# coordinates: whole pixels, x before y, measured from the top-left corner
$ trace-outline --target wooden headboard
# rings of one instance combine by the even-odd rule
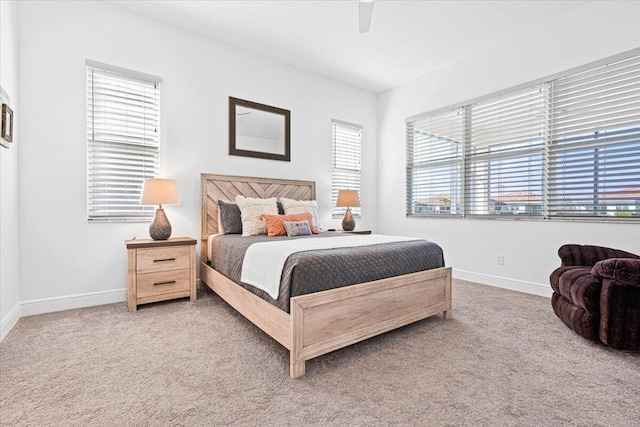
[[[208,260],[206,239],[209,235],[218,233],[218,199],[234,201],[237,195],[257,198],[284,197],[299,200],[316,200],[316,194],[315,181],[306,181],[238,176],[207,174],[201,173],[201,259]]]

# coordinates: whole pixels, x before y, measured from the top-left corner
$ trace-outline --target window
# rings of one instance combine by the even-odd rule
[[[465,139],[465,108],[460,108],[407,124],[407,213],[414,215],[462,215],[462,184],[461,179],[463,146]]]
[[[532,87],[502,95],[485,101],[475,103],[468,107],[470,132],[465,155],[465,205],[466,215],[542,215],[542,195],[544,138],[546,85],[537,85]]]
[[[549,215],[559,217],[640,217],[640,56],[630,58],[574,74],[555,80],[553,88],[554,98],[552,138],[550,149],[550,170]]]
[[[346,208],[341,208],[335,207],[339,190],[347,189],[356,190],[360,197],[361,181],[361,148],[362,126],[334,120],[332,122],[332,153],[332,217],[343,217],[346,212]],[[353,215],[360,215],[362,208],[357,207],[351,209]]]
[[[452,109],[407,119],[407,215],[440,215],[474,217],[515,217],[640,218],[640,57],[636,49],[634,57],[627,54],[518,88],[487,96]]]
[[[90,61],[87,61],[87,92],[88,216],[89,221],[112,221],[151,220],[154,214],[154,207],[139,205],[143,179],[157,177],[159,172],[160,112],[159,85],[161,78]]]

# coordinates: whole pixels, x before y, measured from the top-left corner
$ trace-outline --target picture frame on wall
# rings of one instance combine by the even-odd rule
[[[1,137],[4,146],[8,147],[8,143],[12,142],[13,128],[13,112],[10,107],[6,104],[2,104],[2,120],[0,137]]]

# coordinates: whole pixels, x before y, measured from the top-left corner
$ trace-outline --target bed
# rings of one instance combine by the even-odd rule
[[[315,200],[315,182],[207,174],[201,174],[201,280],[232,307],[290,351],[290,377],[295,378],[305,375],[305,361],[321,355],[439,313],[449,320],[452,314],[451,297],[451,267],[442,267],[291,297],[289,301],[289,313],[237,284],[213,268],[210,263],[208,236],[218,233],[218,200],[234,200],[236,195],[261,198],[282,197],[299,200]]]

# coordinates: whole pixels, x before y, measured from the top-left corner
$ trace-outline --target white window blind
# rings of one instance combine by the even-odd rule
[[[465,205],[467,215],[543,215],[543,159],[546,119],[545,108],[549,105],[546,101],[546,85],[537,85],[533,87],[506,94],[470,105],[470,130],[465,159]]]
[[[637,56],[557,79],[554,83],[552,142],[550,148],[550,166],[549,215],[561,217],[607,216],[626,217],[640,217],[640,57]]]
[[[136,72],[87,61],[87,130],[88,152],[88,220],[95,221],[151,220],[154,214],[154,206],[140,206],[139,201],[144,179],[158,177],[159,167],[160,119],[160,78]]]
[[[361,182],[361,148],[362,126],[334,120],[332,122],[332,163],[332,216],[337,217],[343,217],[346,212],[346,208],[342,207],[335,207],[339,190],[349,189],[358,191],[360,198]],[[361,211],[361,207],[351,208],[352,215],[360,215]]]
[[[632,52],[512,89],[471,101],[460,107],[407,119],[407,215],[441,215],[473,217],[535,217],[554,218],[565,217],[609,219],[640,219],[640,48]]]
[[[463,146],[466,138],[465,113],[464,107],[440,114],[426,117],[420,120],[407,123],[407,214],[412,215],[462,215],[462,179],[461,175],[462,167]]]

